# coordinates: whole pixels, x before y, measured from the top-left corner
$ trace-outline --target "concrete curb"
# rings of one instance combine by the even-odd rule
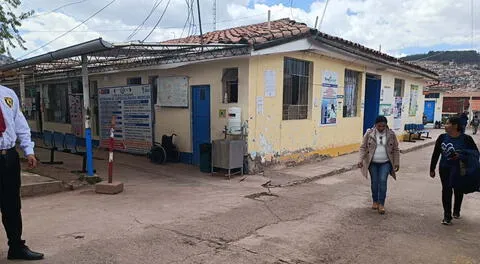
[[[403,154],[404,154],[418,150],[434,145],[435,145],[435,141],[431,141],[424,144],[415,146],[410,148],[408,148],[404,150],[400,150],[400,153]],[[414,144],[413,142],[412,144]]]
[[[317,180],[335,175],[347,172],[352,171],[358,168],[356,164],[352,165],[348,165],[342,168],[333,170],[329,172],[321,174],[311,177],[286,183],[287,184],[270,185],[270,187],[289,187],[297,185],[299,185],[312,182]],[[400,151],[401,154],[405,154],[419,150],[430,146],[435,145],[435,141],[431,141],[424,144],[405,149]]]
[[[64,191],[64,187],[61,181],[52,181],[48,182],[45,182],[28,184],[22,185],[20,190],[21,192],[21,197],[29,197],[43,195],[51,194],[60,192]]]

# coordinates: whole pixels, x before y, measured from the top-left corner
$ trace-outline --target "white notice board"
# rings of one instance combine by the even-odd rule
[[[159,77],[158,81],[157,96],[157,105],[164,107],[188,107],[188,77]]]

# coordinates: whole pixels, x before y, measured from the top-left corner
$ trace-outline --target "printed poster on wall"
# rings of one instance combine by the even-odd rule
[[[379,110],[379,114],[385,116],[391,116],[392,114],[392,105],[390,104],[380,104]]]
[[[402,110],[403,98],[401,97],[395,97],[395,101],[393,107],[393,115],[395,119],[401,119],[402,115]]]
[[[402,119],[394,119],[393,122],[393,129],[396,130],[400,130],[401,128],[402,123]]]
[[[338,73],[331,71],[324,71],[323,75],[322,84],[322,93],[321,114],[321,118],[320,125],[335,125],[337,120],[337,112],[338,108],[337,103],[338,78]]]
[[[257,96],[256,100],[256,104],[257,114],[262,115],[263,115],[264,111],[264,97],[260,96]]]
[[[323,99],[322,100],[321,121],[321,125],[334,125],[336,124],[337,110],[337,102],[336,104],[337,99],[335,98],[325,98]]]
[[[410,94],[410,98],[409,113],[410,116],[416,116],[417,111],[418,107],[418,86],[414,85],[411,86]]]
[[[264,81],[265,97],[275,97],[276,95],[276,74],[274,70],[265,70],[264,73]]]
[[[322,86],[325,87],[329,87],[338,88],[338,75],[336,72],[330,71],[324,71],[323,73]]]
[[[107,147],[109,142],[112,117],[115,116],[115,145],[113,149],[130,153],[143,154],[148,152],[152,145],[152,118],[151,85],[136,85],[132,86],[105,88],[99,88],[99,111],[100,133],[100,147]]]
[[[380,102],[386,104],[392,104],[394,99],[394,89],[388,86],[385,86],[381,91],[381,93]]]
[[[83,135],[83,94],[70,94],[69,97],[70,116],[72,132],[75,136],[82,137]]]

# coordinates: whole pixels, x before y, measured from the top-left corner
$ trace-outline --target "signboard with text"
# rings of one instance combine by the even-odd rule
[[[115,145],[113,149],[130,153],[143,154],[148,152],[152,145],[152,118],[151,85],[136,85],[132,86],[105,88],[99,88],[99,110],[100,132],[100,147],[108,147],[108,142],[110,135],[110,131],[113,115],[115,118]]]

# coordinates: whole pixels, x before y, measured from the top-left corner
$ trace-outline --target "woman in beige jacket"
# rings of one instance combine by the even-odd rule
[[[381,214],[385,214],[385,207],[384,207],[387,190],[387,181],[388,175],[392,175],[393,178],[396,179],[396,173],[399,169],[399,150],[398,141],[395,134],[387,125],[387,119],[383,116],[376,117],[375,127],[367,130],[360,148],[360,159],[357,166],[361,169],[363,175],[368,178],[368,174],[370,174],[372,196],[373,202],[372,209],[377,210]]]

